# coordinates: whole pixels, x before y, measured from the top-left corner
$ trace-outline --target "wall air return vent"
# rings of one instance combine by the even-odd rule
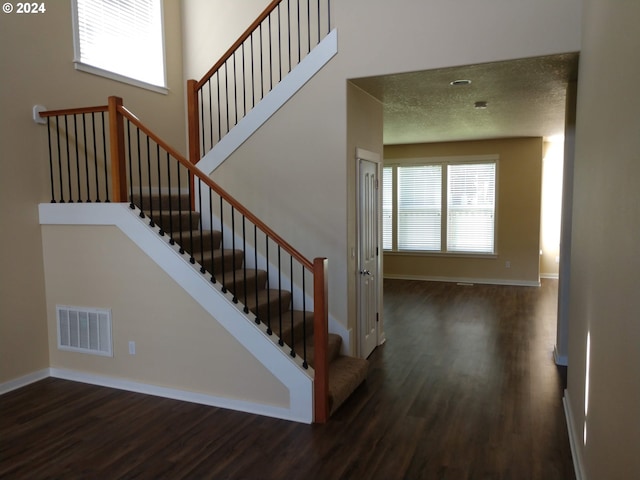
[[[62,350],[86,353],[104,356],[113,356],[112,343],[111,310],[68,306],[56,306],[58,333],[58,348]]]

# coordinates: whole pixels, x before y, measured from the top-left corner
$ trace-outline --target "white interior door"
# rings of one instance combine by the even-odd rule
[[[378,164],[359,157],[358,162],[358,275],[358,307],[359,353],[362,358],[368,357],[378,344],[378,318],[379,246],[378,242],[379,234],[378,208],[379,198]]]

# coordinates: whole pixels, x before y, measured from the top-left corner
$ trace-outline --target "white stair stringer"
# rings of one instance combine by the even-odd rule
[[[179,254],[177,245],[170,245],[168,236],[159,236],[157,227],[150,227],[147,220],[139,217],[139,210],[130,209],[129,204],[121,203],[83,204],[79,203],[55,204],[39,204],[40,225],[111,225],[117,227],[175,281],[206,311],[221,325],[289,390],[289,408],[226,398],[216,401],[216,397],[209,397],[205,404],[305,423],[313,422],[313,369],[305,370],[299,357],[293,358],[277,344],[277,337],[266,334],[266,326],[254,323],[252,314],[248,315],[241,311],[242,306],[233,303],[231,294],[222,292],[219,284],[211,284],[209,277],[199,273],[199,266],[190,264],[187,256]]]
[[[334,29],[290,72],[225,135],[210,151],[206,153],[196,165],[207,177],[220,165],[274,114],[299,90],[338,53],[337,30]]]

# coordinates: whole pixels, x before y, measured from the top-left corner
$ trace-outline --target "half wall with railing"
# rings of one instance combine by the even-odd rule
[[[324,257],[310,260],[305,257],[190,162],[155,134],[124,106],[120,97],[110,97],[106,106],[40,112],[46,120],[49,151],[51,202],[125,202],[172,244],[177,244],[182,255],[224,293],[230,293],[249,321],[265,325],[266,330],[291,357],[300,358],[303,368],[312,368],[314,379],[314,418],[316,422],[325,422],[329,416],[327,294],[326,275],[327,261]]]

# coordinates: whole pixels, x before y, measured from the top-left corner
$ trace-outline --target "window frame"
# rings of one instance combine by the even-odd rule
[[[392,176],[392,193],[393,197],[391,213],[392,249],[383,248],[384,254],[399,255],[408,255],[450,257],[465,257],[498,258],[498,231],[499,223],[498,219],[499,195],[499,154],[489,155],[456,156],[438,157],[426,157],[386,160],[383,167],[383,176],[386,169],[391,168]],[[493,252],[457,251],[447,250],[449,213],[448,202],[448,165],[473,164],[493,163],[495,167],[493,235]],[[442,179],[441,192],[442,196],[441,209],[441,241],[439,250],[404,250],[398,248],[398,168],[410,166],[420,166],[422,165],[440,165],[442,169]]]
[[[78,0],[71,0],[73,41],[74,49],[74,56],[73,63],[76,70],[100,76],[116,81],[163,94],[167,95],[169,91],[167,80],[167,70],[165,30],[164,4],[164,0],[158,0],[160,8],[161,38],[162,64],[163,74],[162,85],[157,85],[116,72],[92,65],[83,61],[81,57],[80,39],[78,9]]]

